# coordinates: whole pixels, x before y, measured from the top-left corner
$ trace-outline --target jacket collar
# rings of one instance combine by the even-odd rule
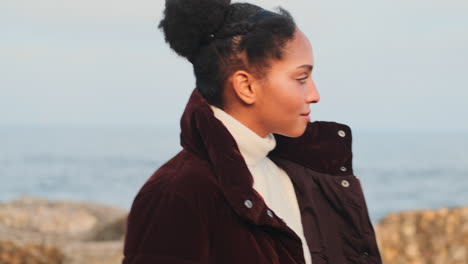
[[[180,141],[181,146],[187,151],[208,160],[212,165],[218,183],[227,200],[239,215],[243,216],[257,224],[267,223],[274,226],[285,226],[279,220],[271,222],[266,213],[267,207],[261,196],[253,188],[253,178],[245,162],[233,137],[221,121],[215,117],[212,109],[196,87],[192,92],[180,121],[181,128]],[[297,138],[292,138],[273,133],[276,140],[276,147],[267,155],[271,157],[278,157],[298,164],[316,171],[334,176],[352,174],[351,130],[348,125],[327,121],[316,121],[308,123],[305,133]]]

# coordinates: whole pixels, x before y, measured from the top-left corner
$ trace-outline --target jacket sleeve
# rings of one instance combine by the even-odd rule
[[[196,210],[192,200],[180,194],[174,193],[167,191],[150,191],[152,192],[139,193],[136,197],[132,205],[128,218],[127,227],[124,245],[124,256],[122,264],[156,264],[160,263],[169,264],[203,264],[208,262],[209,238],[207,224],[201,216],[199,210]]]

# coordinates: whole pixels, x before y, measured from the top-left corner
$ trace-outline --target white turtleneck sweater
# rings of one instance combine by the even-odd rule
[[[271,132],[263,138],[261,137],[252,130],[220,108],[210,105],[216,118],[222,122],[233,137],[253,177],[254,181],[253,187],[263,198],[266,204],[301,238],[306,264],[312,263],[307,243],[304,236],[299,208],[294,188],[290,179],[284,170],[279,167],[267,157],[268,153],[276,147],[276,141],[274,136]]]

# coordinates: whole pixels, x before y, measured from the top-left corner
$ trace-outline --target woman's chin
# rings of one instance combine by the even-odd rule
[[[296,138],[302,136],[306,130],[307,126],[307,122],[304,126],[304,124],[296,125],[294,128],[284,132],[285,133],[281,133],[281,135],[293,138]]]

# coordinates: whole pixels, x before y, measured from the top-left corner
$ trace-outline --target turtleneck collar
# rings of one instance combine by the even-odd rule
[[[250,166],[254,166],[268,155],[268,153],[274,149],[276,145],[276,141],[274,136],[271,132],[264,137],[261,137],[248,127],[232,116],[223,110],[213,105],[210,105],[214,113],[214,116],[222,122],[230,133],[236,142],[241,153],[244,158],[247,165]]]

